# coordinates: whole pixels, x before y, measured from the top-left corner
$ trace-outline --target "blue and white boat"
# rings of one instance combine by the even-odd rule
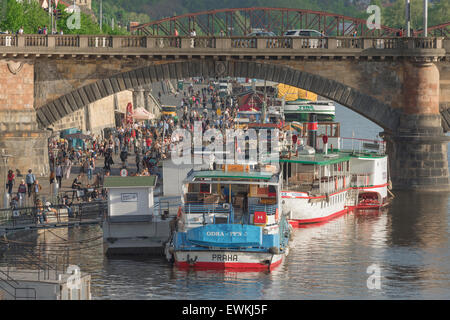
[[[262,168],[239,165],[224,165],[222,170],[194,171],[189,172],[185,181],[183,196],[176,227],[166,251],[167,258],[171,260],[179,267],[190,267],[212,269],[270,270],[282,263],[283,259],[288,253],[288,246],[291,230],[286,218],[282,215],[281,202],[281,180],[280,173],[272,166],[266,166]]]

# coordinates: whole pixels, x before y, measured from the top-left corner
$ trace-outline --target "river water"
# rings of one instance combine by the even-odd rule
[[[448,194],[417,194],[397,192],[390,208],[383,212],[353,212],[319,226],[296,230],[289,255],[280,267],[271,272],[250,273],[246,272],[183,271],[171,266],[162,258],[132,259],[111,259],[104,257],[101,241],[95,241],[81,250],[72,250],[71,263],[78,264],[82,271],[92,274],[91,288],[93,299],[237,299],[241,300],[258,299],[450,299],[450,264],[449,243],[450,231]],[[355,131],[355,137],[375,139],[381,129],[366,119],[347,109],[338,106],[336,111],[337,121],[341,122],[341,136],[350,138]],[[53,230],[59,237],[71,240],[94,238],[101,235],[101,228],[97,226],[66,230]],[[379,274],[379,281],[373,278]],[[35,237],[33,241],[41,241]]]

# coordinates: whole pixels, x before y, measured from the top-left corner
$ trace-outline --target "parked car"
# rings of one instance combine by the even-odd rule
[[[294,37],[309,38],[313,38],[311,39],[302,39],[302,48],[321,48],[325,47],[325,43],[327,42],[322,39],[323,38],[327,37],[322,33],[316,30],[308,29],[296,29],[292,30],[288,30],[282,35],[285,37]]]

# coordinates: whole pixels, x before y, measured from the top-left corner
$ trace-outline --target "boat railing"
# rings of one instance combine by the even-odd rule
[[[352,175],[351,186],[354,187],[365,187],[370,186],[371,176],[371,174],[354,174]]]
[[[337,175],[335,176],[323,177],[319,185],[319,193],[333,193],[347,188],[351,186],[352,180],[352,176],[350,175]]]
[[[384,155],[386,152],[386,142],[382,140],[376,140],[356,138],[351,138],[341,137],[341,150],[351,150],[355,154],[359,154],[364,155],[368,153],[374,153],[378,155]]]
[[[184,207],[184,213],[189,215],[194,214],[203,215],[204,219],[203,218],[204,223],[206,221],[205,215],[214,214],[212,215],[218,214],[222,214],[227,216],[227,223],[234,223],[234,212],[232,204],[197,204],[187,203]]]
[[[259,211],[265,212],[269,215],[277,214],[276,213],[276,211],[278,207],[277,205],[250,205],[249,208],[249,213],[252,214]]]

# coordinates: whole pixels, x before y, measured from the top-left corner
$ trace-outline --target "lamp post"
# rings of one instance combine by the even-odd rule
[[[102,30],[103,22],[103,13],[102,0],[100,0],[100,30],[102,33],[103,28]]]
[[[11,155],[5,154],[5,150],[3,148],[1,156],[3,160],[4,168],[4,185],[3,183],[4,189],[4,207],[5,209],[9,207],[9,195],[6,190],[7,174],[7,167],[8,159],[13,156]]]
[[[405,12],[406,30],[407,37],[411,37],[411,11],[410,0],[406,0]]]
[[[427,37],[428,35],[428,4],[428,0],[424,0],[423,4],[424,14],[423,12],[424,26],[424,34],[423,32],[424,37]]]
[[[58,148],[54,148],[52,149],[53,157],[53,172],[55,173],[55,177],[53,189],[53,196],[57,197],[59,189],[58,181],[56,178],[56,158],[58,154]]]

